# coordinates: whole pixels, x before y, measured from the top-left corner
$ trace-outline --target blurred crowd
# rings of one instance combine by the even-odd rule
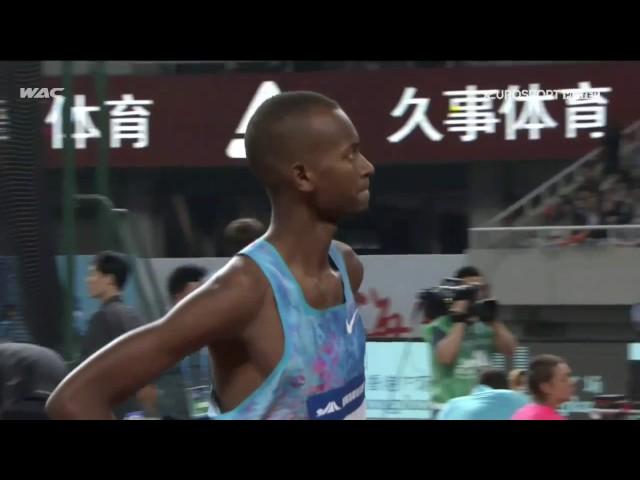
[[[601,155],[594,160],[583,165],[579,174],[576,188],[570,193],[559,196],[543,210],[541,224],[547,226],[583,226],[640,225],[640,143],[637,138],[628,143],[624,150],[620,149],[621,134],[613,129],[607,135],[604,148]],[[552,231],[547,239],[552,245],[571,245],[598,242],[640,246],[640,229],[615,230],[593,229],[591,230],[562,230]]]

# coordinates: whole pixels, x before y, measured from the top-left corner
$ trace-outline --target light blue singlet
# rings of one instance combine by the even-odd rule
[[[317,310],[307,303],[301,288],[278,251],[268,241],[260,239],[239,252],[254,260],[268,280],[273,291],[284,334],[284,354],[277,366],[260,387],[232,411],[221,414],[214,402],[210,406],[209,417],[219,419],[364,419],[366,415],[364,367],[366,339],[366,333],[350,285],[349,276],[342,255],[334,241],[330,248],[330,257],[339,270],[343,284],[346,303],[323,310]]]

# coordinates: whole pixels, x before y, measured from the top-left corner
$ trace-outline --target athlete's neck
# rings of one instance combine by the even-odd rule
[[[267,240],[278,248],[280,253],[289,265],[294,265],[310,275],[315,275],[329,268],[328,254],[330,246],[338,227],[333,223],[327,222],[321,219],[305,205],[299,203],[282,201],[272,201],[272,214],[270,227],[266,235]]]

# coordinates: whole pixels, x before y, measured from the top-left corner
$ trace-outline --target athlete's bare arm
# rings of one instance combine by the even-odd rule
[[[363,280],[364,274],[364,268],[358,256],[348,244],[336,241],[337,246],[343,255],[348,272],[352,290],[355,295],[358,292]]]
[[[259,312],[269,290],[268,283],[256,264],[244,257],[235,257],[217,274],[199,289],[180,302],[162,319],[130,332],[111,343],[89,358],[70,374],[55,390],[47,403],[47,413],[53,419],[113,419],[112,407],[132,395],[142,387],[153,381],[167,369],[191,353],[215,342],[240,338]]]

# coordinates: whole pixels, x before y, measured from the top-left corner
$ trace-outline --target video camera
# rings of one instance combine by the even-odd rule
[[[470,304],[467,317],[470,319],[476,317],[485,322],[490,322],[494,320],[498,311],[499,303],[493,298],[480,298],[486,289],[486,285],[480,284],[466,284],[463,279],[457,278],[445,278],[440,285],[419,292],[417,296],[420,303],[425,312],[425,316],[431,319],[435,319],[448,313],[453,302],[467,300]]]

